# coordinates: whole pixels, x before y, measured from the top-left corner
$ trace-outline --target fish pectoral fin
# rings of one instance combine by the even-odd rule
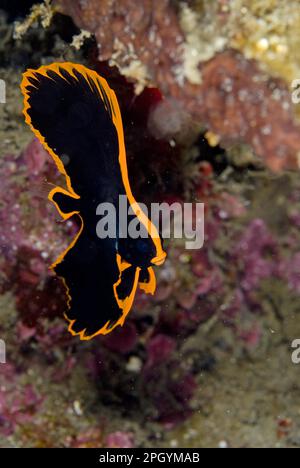
[[[135,296],[139,280],[139,277],[141,269],[138,267],[133,266],[126,262],[122,260],[119,254],[117,256],[117,261],[119,268],[120,274],[119,279],[113,286],[114,293],[116,301],[119,307],[122,311],[122,315],[114,326],[119,325],[123,326],[123,325],[128,314],[131,309]]]
[[[133,266],[127,262],[122,260],[120,255],[117,253],[117,263],[119,268],[119,272],[120,272],[118,281],[114,285],[114,292],[116,300],[120,309],[124,309],[126,302],[131,295],[134,287],[134,283],[136,278],[137,268]]]
[[[80,197],[76,195],[76,196],[72,194],[68,191],[60,187],[55,187],[48,195],[48,199],[55,205],[57,210],[65,221],[74,215],[79,213],[79,203],[78,201]]]
[[[140,277],[139,288],[147,294],[154,294],[156,289],[156,277],[154,271],[152,267],[149,267],[146,269],[141,270]]]

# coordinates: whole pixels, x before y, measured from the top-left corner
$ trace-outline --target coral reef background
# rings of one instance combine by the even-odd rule
[[[4,2],[0,11],[0,78],[6,82],[6,103],[0,104],[0,336],[7,343],[7,365],[0,364],[0,447],[268,447],[300,447],[300,403],[299,367],[291,362],[291,342],[300,337],[300,185],[299,174],[300,146],[300,104],[293,104],[291,82],[300,78],[300,8],[297,0],[286,3],[273,0],[198,0],[153,2],[149,0],[58,0],[41,2]],[[67,59],[97,69],[115,90],[121,106],[132,185],[139,201],[205,202],[205,244],[201,250],[186,251],[182,240],[172,239],[167,243],[168,260],[159,273],[157,294],[151,299],[140,293],[125,328],[85,344],[67,334],[62,316],[65,305],[64,288],[47,268],[78,230],[75,221],[61,222],[46,196],[54,183],[63,183],[49,157],[24,124],[19,84],[24,69]]]

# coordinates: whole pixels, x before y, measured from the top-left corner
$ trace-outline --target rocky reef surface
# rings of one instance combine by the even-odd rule
[[[56,0],[35,5],[26,20],[7,10],[0,15],[0,78],[6,81],[7,102],[0,105],[0,338],[7,342],[7,365],[0,365],[0,446],[126,447],[271,446],[291,447],[300,445],[300,430],[298,368],[291,361],[291,341],[300,337],[300,185],[298,167],[300,146],[299,107],[292,102],[290,84],[300,73],[297,46],[300,15],[296,0],[286,5],[272,0],[194,1],[160,1],[154,9],[153,2]],[[151,299],[140,293],[126,326],[109,335],[83,344],[67,334],[62,316],[65,305],[64,288],[47,268],[78,230],[74,221],[62,223],[46,197],[53,184],[62,182],[49,157],[22,122],[22,100],[19,87],[22,72],[29,66],[69,59],[93,67],[108,80],[118,96],[122,112],[131,182],[139,201],[205,202],[205,242],[202,250],[185,250],[184,242],[175,238],[166,243],[169,258],[159,272],[157,294]]]

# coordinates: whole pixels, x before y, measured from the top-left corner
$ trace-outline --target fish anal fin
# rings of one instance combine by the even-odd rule
[[[76,320],[72,320],[68,318],[67,314],[64,315],[68,323],[69,323],[68,330],[73,336],[79,336],[80,340],[84,341],[88,341],[94,338],[99,335],[106,335],[113,331],[117,326],[123,326],[126,319],[132,307],[138,285],[139,281],[140,268],[138,267],[136,268],[131,266],[129,267],[134,268],[132,283],[130,292],[124,299],[120,300],[122,307],[119,308],[122,309],[122,313],[119,319],[114,322],[109,321],[96,332],[90,335],[87,334],[85,329],[78,331],[74,330]],[[114,284],[114,291],[117,283],[123,279],[120,278],[118,282]]]

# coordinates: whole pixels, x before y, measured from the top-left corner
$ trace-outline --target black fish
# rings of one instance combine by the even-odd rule
[[[103,78],[95,72],[81,65],[70,63],[54,63],[35,70],[28,70],[24,73],[21,88],[24,98],[24,109],[25,121],[52,157],[61,173],[65,175],[67,188],[56,187],[50,192],[48,197],[55,205],[64,220],[77,215],[81,225],[79,232],[69,247],[52,266],[58,276],[62,277],[68,293],[68,311],[65,316],[69,323],[69,331],[74,335],[79,335],[81,340],[88,340],[99,334],[107,334],[117,326],[122,325],[131,308],[138,286],[148,293],[154,293],[156,286],[155,276],[152,266],[162,264],[166,256],[156,229],[137,204],[131,192],[128,176],[122,121],[118,102],[114,92]],[[119,195],[124,195],[137,220],[150,234],[147,238],[129,239],[131,238],[101,239],[96,236],[97,219],[96,208],[100,203],[109,202],[114,204],[118,216]]]

